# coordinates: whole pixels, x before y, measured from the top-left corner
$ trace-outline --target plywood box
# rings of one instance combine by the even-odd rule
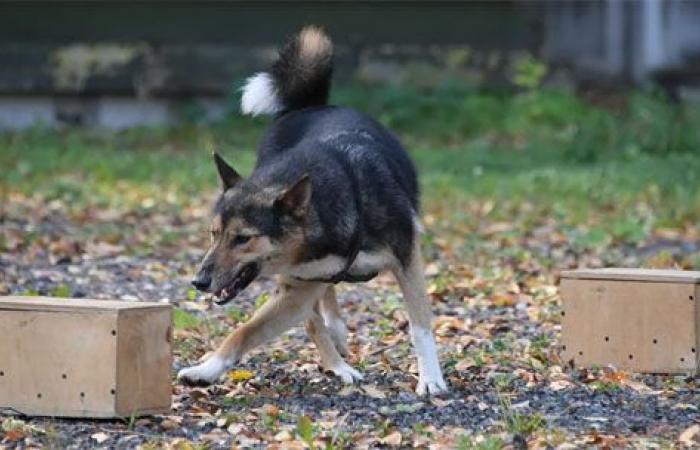
[[[561,272],[561,293],[563,302],[562,321],[562,355],[565,360],[572,360],[578,365],[604,367],[610,365],[626,370],[653,373],[697,373],[700,344],[700,308],[697,301],[700,291],[700,272],[664,270],[626,269],[597,269]]]
[[[171,325],[172,313],[170,305],[157,303],[86,300],[38,297],[0,297],[0,408],[6,408],[29,415],[76,417],[124,417],[169,411],[171,399]]]

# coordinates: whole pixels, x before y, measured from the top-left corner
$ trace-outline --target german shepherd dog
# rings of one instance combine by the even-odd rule
[[[305,27],[284,46],[270,71],[259,73],[248,79],[242,93],[241,110],[249,115],[272,114],[274,118],[259,146],[257,163],[251,177],[244,179],[218,155],[213,156],[224,189],[216,202],[211,225],[211,244],[192,283],[198,290],[214,294],[217,305],[230,301],[260,275],[277,275],[278,289],[250,320],[231,333],[208,359],[197,365],[179,371],[178,378],[187,384],[211,384],[238,362],[244,353],[303,321],[320,354],[322,366],[349,384],[362,379],[362,375],[345,362],[347,331],[335,296],[334,283],[369,281],[381,271],[390,270],[400,285],[409,317],[410,331],[419,369],[418,394],[437,394],[448,390],[441,371],[431,327],[431,310],[427,299],[419,244],[418,189],[415,168],[397,138],[374,120],[352,109],[327,105],[331,81],[333,52],[331,40],[318,27]]]

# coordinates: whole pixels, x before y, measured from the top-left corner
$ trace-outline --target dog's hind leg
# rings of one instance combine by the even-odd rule
[[[343,356],[348,356],[347,336],[348,332],[344,321],[340,313],[340,309],[338,304],[334,285],[329,285],[320,301],[320,311],[326,326],[337,351]]]
[[[212,356],[198,365],[181,370],[178,374],[178,378],[189,384],[202,385],[211,384],[238,362],[244,353],[278,335],[290,328],[301,323],[312,314],[315,305],[323,293],[326,285],[321,283],[311,282],[304,282],[280,278],[279,287],[279,292],[272,296],[253,316],[249,321],[239,327],[225,339]]]
[[[435,341],[432,331],[432,314],[429,302],[426,295],[426,291],[422,260],[418,235],[415,236],[410,262],[404,267],[398,266],[393,271],[402,291],[409,318],[411,338],[417,356],[419,375],[419,379],[416,391],[419,395],[436,394],[448,391],[440,368]]]
[[[306,322],[306,329],[318,350],[321,358],[321,364],[326,371],[330,371],[341,378],[344,383],[350,384],[363,378],[359,372],[347,364],[337,349],[332,333],[327,327],[319,308],[323,298],[315,306],[310,318]]]

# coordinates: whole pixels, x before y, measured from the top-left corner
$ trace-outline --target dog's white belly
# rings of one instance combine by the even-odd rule
[[[302,263],[295,266],[291,269],[291,275],[304,279],[308,279],[329,278],[343,270],[346,264],[346,259],[337,255],[328,255],[319,259]],[[373,252],[359,252],[348,272],[351,275],[361,276],[373,273],[377,273],[389,268],[396,264],[396,259],[391,252],[384,250]]]

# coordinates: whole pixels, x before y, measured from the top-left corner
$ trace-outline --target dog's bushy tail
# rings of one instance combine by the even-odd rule
[[[333,48],[331,40],[320,28],[313,26],[306,26],[280,50],[278,58],[269,72],[261,72],[249,78],[244,86],[241,102],[242,113],[254,116],[265,114],[275,114],[305,107],[323,105],[327,103],[330,89],[333,66]]]

